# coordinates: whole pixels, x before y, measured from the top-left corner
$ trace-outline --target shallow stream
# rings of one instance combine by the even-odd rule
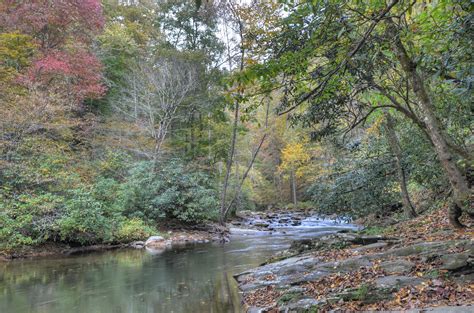
[[[0,313],[42,312],[46,313],[141,312],[184,313],[241,312],[241,300],[233,275],[258,265],[276,252],[287,248],[292,240],[314,237],[352,226],[312,217],[302,220],[299,226],[273,225],[274,231],[234,230],[230,242],[224,245],[213,243],[191,245],[173,248],[160,253],[143,250],[119,250],[64,257],[46,258],[0,263]]]

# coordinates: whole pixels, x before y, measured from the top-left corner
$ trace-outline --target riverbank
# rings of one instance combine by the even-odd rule
[[[255,230],[272,232],[282,227],[290,227],[299,226],[304,219],[312,215],[312,212],[298,211],[277,210],[266,212],[259,212],[245,211],[239,212],[238,216],[233,217],[225,227],[220,226],[219,224],[210,222],[203,224],[191,225],[182,223],[177,220],[162,222],[155,226],[159,231],[152,236],[155,240],[150,240],[148,245],[145,244],[150,238],[142,238],[141,240],[128,242],[99,244],[80,246],[74,246],[66,243],[50,241],[40,245],[34,246],[27,246],[7,251],[0,251],[0,261],[7,261],[17,259],[24,259],[42,257],[46,257],[105,251],[109,250],[130,248],[139,249],[147,249],[154,253],[158,253],[175,246],[190,244],[213,242],[228,242],[231,229],[237,231]]]
[[[165,249],[180,245],[224,241],[228,240],[228,229],[215,223],[211,223],[200,225],[187,225],[170,223],[169,225],[162,224],[157,226],[159,230],[157,234],[148,238],[144,238],[140,241],[134,241],[123,243],[95,244],[96,245],[75,246],[60,242],[49,242],[36,246],[25,246],[21,248],[8,251],[0,251],[0,261],[8,261],[16,259],[22,259],[46,257],[77,254],[129,248],[140,249],[148,248],[152,252],[159,252]]]
[[[453,307],[462,307],[459,312],[474,312],[474,234],[471,223],[468,229],[459,231],[451,229],[446,218],[447,213],[441,210],[418,217],[408,222],[401,223],[382,229],[369,229],[364,232],[345,231],[308,240],[295,241],[289,249],[275,256],[260,267],[246,271],[236,276],[246,306],[249,312],[289,312],[338,311],[403,310],[437,307],[445,307],[443,312],[447,312],[446,306]],[[466,225],[473,222],[466,220]]]

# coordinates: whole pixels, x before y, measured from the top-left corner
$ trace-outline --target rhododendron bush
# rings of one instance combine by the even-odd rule
[[[25,70],[21,82],[27,85],[34,85],[59,94],[76,103],[80,103],[87,98],[97,98],[102,96],[106,90],[101,81],[102,66],[92,51],[92,44],[94,37],[102,31],[105,22],[101,5],[99,0],[38,0],[20,1],[6,0],[0,8],[0,27],[7,31],[16,31],[31,36],[37,44],[37,52],[29,68]]]

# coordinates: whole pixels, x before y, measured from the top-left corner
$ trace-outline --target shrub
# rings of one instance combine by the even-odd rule
[[[121,222],[117,231],[114,235],[114,241],[119,242],[130,242],[136,240],[143,240],[149,237],[149,236],[157,234],[157,230],[152,227],[146,225],[141,219],[135,218],[126,219]]]
[[[108,175],[96,177],[94,181],[75,185],[71,190],[50,188],[46,185],[31,186],[29,190],[19,190],[14,184],[4,185],[0,188],[0,249],[12,249],[26,245],[34,245],[49,241],[64,241],[68,243],[81,245],[101,243],[124,242],[142,239],[156,233],[156,230],[146,224],[161,218],[174,218],[189,223],[194,223],[217,218],[218,198],[209,176],[204,173],[187,168],[178,161],[173,160],[156,169],[151,162],[141,162],[132,166],[122,182]]]
[[[188,223],[200,222],[217,218],[218,198],[217,192],[213,186],[210,177],[202,172],[192,170],[185,168],[178,160],[173,160],[158,169],[154,169],[152,162],[143,162],[138,164],[131,170],[130,175],[126,183],[122,186],[121,199],[119,199],[128,215],[136,217],[142,217],[154,220],[162,218],[175,218]]]
[[[85,189],[72,190],[71,198],[65,203],[65,216],[58,221],[58,225],[61,237],[61,239],[71,243],[90,244],[101,242],[110,242],[112,239],[112,230],[118,223],[105,207],[104,203],[94,198],[93,193]]]
[[[17,196],[3,197],[0,203],[0,247],[8,249],[23,245],[27,245],[38,244],[50,239],[55,239],[58,235],[56,224],[58,220],[63,212],[63,197],[49,193],[44,193],[36,195],[25,193]]]

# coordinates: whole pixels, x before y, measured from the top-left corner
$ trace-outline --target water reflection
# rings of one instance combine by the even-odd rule
[[[0,313],[42,312],[46,313],[65,312],[118,312],[161,312],[172,313],[191,312],[195,313],[206,312],[240,312],[241,308],[238,290],[232,275],[257,265],[276,251],[284,249],[296,237],[310,237],[339,229],[338,225],[317,224],[310,228],[307,223],[302,226],[275,233],[259,232],[236,234],[229,245],[205,244],[175,248],[156,254],[140,250],[124,250],[53,259],[48,258],[0,263]]]
[[[200,254],[191,246],[164,252],[160,255],[151,255],[142,251],[132,250],[109,252],[59,259],[44,259],[33,261],[12,262],[1,264],[0,297],[0,312],[239,312],[239,297],[230,272],[222,271],[224,253],[214,253],[223,250],[218,247],[209,245],[199,248]]]

